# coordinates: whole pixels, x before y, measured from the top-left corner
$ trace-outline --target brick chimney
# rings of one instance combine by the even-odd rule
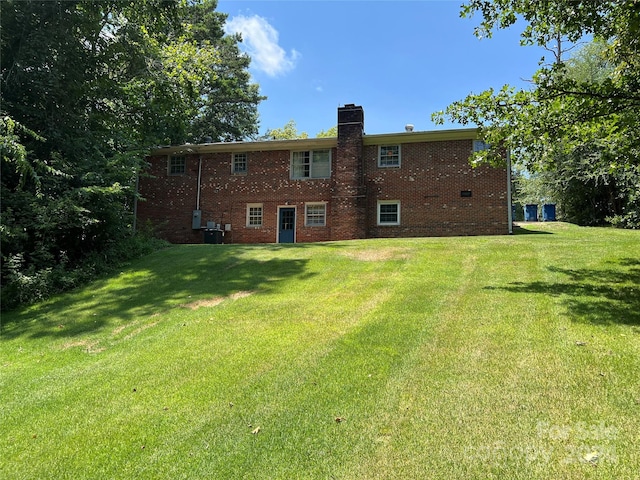
[[[366,205],[364,179],[363,156],[364,111],[362,107],[347,103],[344,107],[339,107],[337,128],[338,132],[336,158],[334,162],[334,179],[332,205],[332,239],[339,240],[365,238],[366,234]]]

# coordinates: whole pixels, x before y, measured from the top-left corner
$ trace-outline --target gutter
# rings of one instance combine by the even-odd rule
[[[169,146],[160,146],[151,150],[151,155],[169,155],[202,154],[220,152],[243,152],[287,150],[306,150],[335,148],[337,144],[337,137],[313,138],[285,140],[249,141],[231,142],[221,142],[198,144],[189,144]],[[478,128],[467,128],[465,129],[458,129],[423,131],[380,134],[368,134],[363,136],[363,146],[380,144],[429,142],[455,140],[478,139]]]

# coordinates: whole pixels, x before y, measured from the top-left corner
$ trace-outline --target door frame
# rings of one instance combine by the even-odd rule
[[[277,218],[276,239],[276,243],[280,243],[280,217],[282,209],[294,209],[293,236],[293,242],[291,243],[296,243],[297,227],[297,206],[293,205],[278,205],[277,210]]]

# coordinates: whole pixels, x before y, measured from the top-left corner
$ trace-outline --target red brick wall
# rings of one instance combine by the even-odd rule
[[[507,201],[507,183],[506,170],[488,167],[472,168],[468,162],[472,149],[472,140],[407,143],[401,145],[401,167],[378,168],[378,146],[365,146],[364,151],[365,174],[367,187],[367,237],[399,237],[498,234],[508,234]],[[399,200],[401,225],[397,226],[378,226],[377,205],[378,200]],[[461,190],[471,190],[472,197],[461,197]]]
[[[149,168],[139,177],[139,192],[143,199],[138,201],[137,211],[138,215],[137,223],[139,229],[151,226],[158,235],[174,243],[200,243],[203,239],[202,233],[191,231],[192,211],[196,208],[198,161],[197,156],[188,156],[186,160],[186,174],[178,176],[167,176],[167,156],[148,157]]]
[[[406,143],[401,146],[401,168],[381,168],[377,166],[378,146],[365,146],[362,150],[366,199],[357,196],[364,192],[358,185],[345,185],[344,182],[363,182],[350,170],[358,167],[353,158],[340,168],[337,150],[332,150],[332,179],[314,180],[289,180],[290,151],[247,152],[248,170],[246,175],[231,175],[231,153],[203,154],[200,204],[203,228],[209,220],[221,224],[231,224],[231,231],[225,233],[224,243],[268,243],[277,241],[277,221],[278,207],[288,205],[296,208],[296,242],[307,242],[369,237],[392,237],[507,234],[506,170],[487,167],[472,168],[467,161],[472,147],[472,140]],[[140,193],[146,200],[138,203],[138,224],[152,223],[161,236],[175,243],[203,243],[203,231],[192,229],[192,212],[196,206],[199,155],[187,155],[185,176],[167,176],[167,156],[150,157],[148,175],[140,178]],[[377,226],[377,204],[378,200],[400,200],[401,225],[397,226]],[[304,227],[305,202],[327,202],[326,227]],[[263,227],[246,227],[247,203],[263,203]],[[473,195],[469,198],[460,196],[461,190],[469,190]],[[364,201],[365,209],[359,206],[358,201]]]
[[[222,225],[231,224],[231,231],[225,232],[224,243],[268,243],[277,241],[279,207],[296,207],[296,242],[306,242],[374,237],[397,237],[502,234],[508,234],[507,187],[506,170],[487,167],[472,168],[467,162],[472,150],[472,140],[425,141],[401,144],[401,167],[378,168],[378,145],[363,145],[362,132],[364,117],[361,107],[348,105],[339,109],[337,147],[332,149],[331,158],[332,179],[290,180],[291,151],[287,150],[263,151],[247,151],[248,173],[232,175],[231,166],[233,156],[231,152],[186,155],[186,174],[171,177],[167,173],[167,156],[150,157],[148,175],[141,177],[139,191],[146,200],[138,202],[138,224],[152,223],[161,236],[175,243],[203,243],[204,236],[202,230],[192,230],[192,213],[197,204],[198,167],[202,160],[200,202],[202,228],[210,221]],[[400,226],[378,226],[377,207],[379,199],[400,201]],[[305,227],[305,202],[326,202],[326,226]],[[263,207],[263,225],[259,227],[246,227],[248,203],[261,203]],[[461,197],[462,190],[471,192],[471,197]]]
[[[232,153],[214,153],[202,155],[200,208],[202,212],[202,224],[204,228],[209,220],[222,225],[231,224],[231,232],[225,232],[224,243],[260,243],[277,242],[277,215],[279,206],[296,207],[296,241],[302,242],[331,240],[331,179],[303,180],[291,180],[289,172],[290,151],[266,151],[262,152],[247,152],[248,172],[241,175],[231,173]],[[192,211],[196,208],[197,180],[199,155],[187,155],[185,176],[167,176],[167,156],[150,157],[148,173],[155,178],[145,176],[140,179],[139,191],[146,200],[138,203],[139,225],[151,221],[159,235],[174,243],[203,243],[203,232],[192,230]],[[304,227],[305,202],[327,202],[327,226]],[[247,203],[263,203],[263,227],[246,227]],[[335,149],[332,149],[332,169],[335,162]]]

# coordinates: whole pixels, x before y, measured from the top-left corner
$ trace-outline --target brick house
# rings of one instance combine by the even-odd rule
[[[149,168],[139,180],[139,192],[144,199],[137,204],[137,224],[151,222],[160,236],[174,243],[236,243],[309,242],[363,238],[508,234],[511,228],[508,169],[484,166],[472,168],[467,161],[474,148],[482,148],[482,142],[477,142],[477,129],[468,129],[364,135],[364,111],[360,106],[346,105],[338,109],[338,137],[272,141],[194,144],[159,148],[148,158]]]

